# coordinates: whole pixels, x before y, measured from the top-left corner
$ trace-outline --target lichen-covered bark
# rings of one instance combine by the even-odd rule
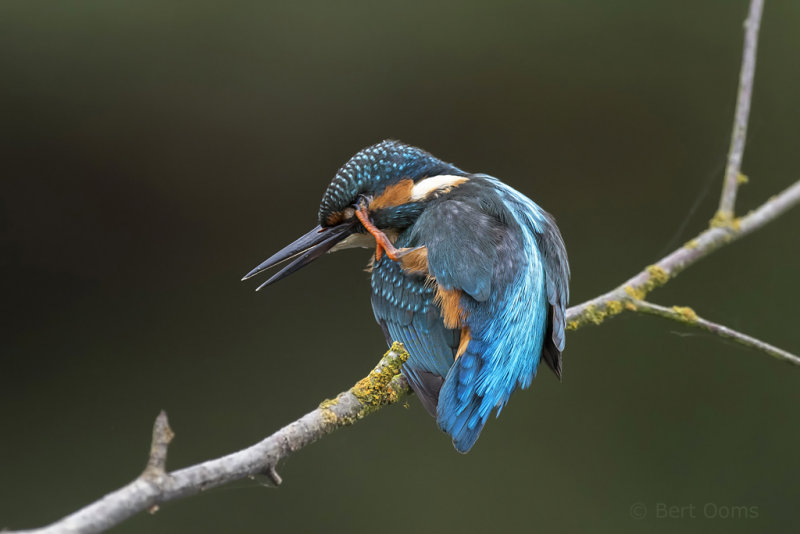
[[[626,310],[635,311],[635,302],[644,300],[650,292],[672,280],[684,270],[721,247],[730,244],[760,228],[780,216],[788,210],[800,203],[800,180],[743,217],[737,219],[735,225],[721,226],[713,226],[703,232],[683,246],[641,271],[613,290],[567,310],[567,324],[570,331],[591,324],[600,324],[609,318]]]

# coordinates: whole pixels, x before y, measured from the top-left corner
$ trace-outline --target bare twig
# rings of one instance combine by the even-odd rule
[[[275,466],[271,465],[266,469],[265,473],[266,475],[276,487],[282,485],[282,477],[278,474]]]
[[[764,0],[751,0],[748,17],[744,24],[745,36],[738,95],[727,165],[718,212],[712,221],[716,224],[726,225],[733,221],[736,196],[739,184],[746,180],[741,173],[741,167],[746,139],[746,135],[752,97],[756,60],[757,45]]]
[[[166,412],[162,410],[155,420],[153,431],[150,454],[147,465],[141,477],[152,479],[157,479],[165,474],[167,454],[168,447],[175,435],[169,425]]]
[[[255,445],[228,455],[170,473],[165,473],[166,451],[172,435],[163,412],[156,421],[148,467],[138,479],[95,502],[47,527],[23,532],[34,533],[91,533],[103,531],[144,510],[156,511],[159,504],[237,480],[265,473],[277,486],[282,481],[275,468],[279,461],[341,427],[352,424],[383,406],[397,402],[409,392],[408,384],[399,369],[408,356],[400,344],[395,344],[371,373],[348,391],[322,403],[319,407]],[[800,202],[800,180],[743,218],[734,220],[733,210],[740,173],[754,75],[756,42],[764,0],[752,0],[746,27],[745,47],[737,108],[728,167],[719,211],[712,221],[712,226],[682,247],[642,271],[615,289],[567,310],[568,327],[573,330],[590,323],[596,324],[626,309],[652,313],[691,324],[758,349],[795,364],[800,360],[795,356],[751,337],[697,317],[689,308],[667,308],[642,301],[649,292],[667,282],[695,262],[721,247],[764,226]]]
[[[667,307],[658,305],[645,301],[635,301],[634,305],[637,311],[666,318],[708,331],[721,337],[733,340],[741,344],[758,350],[779,359],[795,365],[800,365],[800,357],[767,343],[722,325],[707,320],[698,316],[692,308],[679,306]]]

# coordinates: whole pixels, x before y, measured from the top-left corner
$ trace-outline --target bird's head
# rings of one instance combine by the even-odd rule
[[[387,140],[359,151],[339,170],[323,195],[318,214],[319,225],[260,264],[242,279],[247,279],[286,260],[292,260],[257,289],[275,282],[300,269],[328,251],[361,246],[375,246],[375,240],[361,221],[365,218],[378,229],[391,236],[411,226],[430,201],[467,180],[465,173],[451,164],[441,161],[425,151],[396,141]]]

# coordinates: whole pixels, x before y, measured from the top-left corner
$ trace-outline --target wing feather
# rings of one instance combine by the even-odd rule
[[[426,282],[426,276],[404,273],[399,265],[385,257],[374,264],[372,272],[372,305],[376,319],[388,333],[387,342],[402,341],[411,356],[402,369],[427,411],[435,418],[440,388],[453,362],[460,332],[445,327],[434,301],[436,288]]]
[[[395,245],[399,247],[426,246],[429,281],[424,275],[404,273],[399,264],[384,257],[373,267],[373,307],[376,317],[393,339],[404,342],[410,353],[404,372],[428,411],[435,416],[440,427],[450,435],[457,450],[465,453],[473,446],[492,411],[499,412],[515,389],[529,387],[542,356],[559,376],[564,339],[569,270],[563,242],[552,218],[526,197],[491,177],[477,176],[444,198],[431,202],[412,227],[401,235]],[[438,288],[459,292],[457,324],[446,327],[435,299]],[[455,358],[463,328],[470,336],[460,355]]]
[[[562,359],[561,355],[565,345],[566,309],[569,299],[569,285],[570,272],[565,244],[553,217],[545,213],[542,230],[536,234],[537,243],[542,253],[545,264],[547,298],[550,308],[550,315],[543,348],[543,358],[560,380],[562,373]]]

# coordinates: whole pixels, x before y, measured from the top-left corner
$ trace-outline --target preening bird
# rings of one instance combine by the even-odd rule
[[[359,151],[339,170],[323,195],[318,215],[318,226],[257,266],[244,280],[286,260],[292,260],[257,289],[282,279],[327,252],[354,247],[375,248],[371,263],[372,308],[388,342],[401,341],[411,355],[401,370],[427,411],[435,418],[440,428],[451,436],[456,449],[464,454],[473,447],[493,409],[498,415],[515,389],[530,386],[541,359],[561,378],[570,272],[563,240],[553,217],[524,195],[489,175],[468,173],[417,148],[390,139]]]

